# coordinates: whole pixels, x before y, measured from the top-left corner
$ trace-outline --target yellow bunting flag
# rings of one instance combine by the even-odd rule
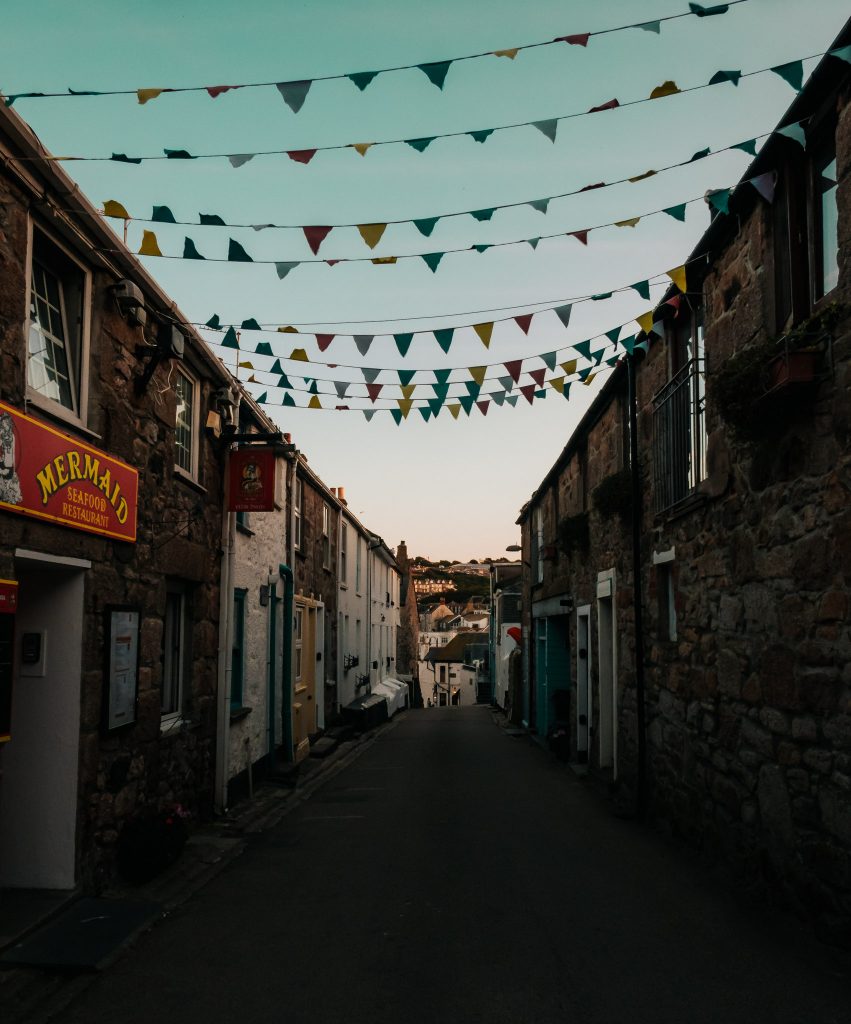
[[[562,394],[564,393],[564,384],[565,382],[563,377],[559,377],[557,378],[553,378],[549,383],[551,387],[559,393]]]
[[[452,405],[447,405],[447,408],[452,415],[454,419],[458,419],[459,412],[461,407],[457,403]]]
[[[402,413],[403,418],[407,418],[413,403],[411,398],[406,398],[397,400],[400,409]]]
[[[685,265],[667,271],[668,275],[680,291],[684,293],[687,291],[686,270]]]
[[[256,378],[253,372],[250,377],[247,380],[247,382],[254,383],[261,383],[256,380]]]
[[[577,362],[576,358],[571,360],[567,361],[560,364],[561,368],[564,370],[565,374],[569,376],[575,373],[577,368]]]
[[[639,222],[641,218],[639,217],[635,217],[617,222],[615,222],[615,227],[628,227],[632,228],[636,226]]]
[[[278,333],[299,333],[295,327],[289,326],[280,326],[276,329]]]
[[[493,51],[493,55],[500,57],[506,57],[513,60],[519,51],[519,46],[514,48],[512,48]]]
[[[152,231],[144,230],[142,242],[138,254],[142,255],[159,256],[163,255],[159,248],[156,234]]]
[[[679,93],[681,91],[674,81],[668,80],[662,84],[653,89],[649,98],[652,99],[660,98]]]
[[[393,256],[388,257],[374,258],[370,261],[375,265],[388,264],[395,264],[397,261],[397,257]]]
[[[158,98],[164,90],[161,88],[143,88],[137,90],[137,98],[139,104],[143,105],[152,99]]]
[[[584,385],[589,385],[593,381],[596,376],[596,373],[590,373],[583,382]]]
[[[358,225],[358,230],[366,244],[371,248],[375,247],[381,239],[387,227],[387,223],[374,223],[368,224]]]
[[[113,200],[108,200],[104,202],[104,215],[108,217],[120,218],[127,220],[131,219],[129,214],[124,206],[120,202]]]
[[[651,332],[653,324],[653,312],[650,310],[635,319],[636,321],[644,333],[648,334]]]
[[[490,347],[489,346],[494,326],[493,322],[474,325],[474,330],[486,348]]]
[[[472,379],[480,386],[481,386],[485,378],[487,367],[483,366],[469,367],[468,370]]]
[[[313,395],[308,404],[308,408],[315,409],[322,409],[321,403],[317,395]]]
[[[354,148],[361,156],[365,156],[368,150],[375,143],[358,143],[354,144],[351,144],[351,148]]]
[[[649,170],[639,175],[635,176],[628,179],[630,183],[634,183],[656,175],[657,171],[653,170]]]
[[[238,367],[247,369],[254,370],[254,367],[252,363],[248,361],[239,362]]]
[[[414,392],[416,385],[412,384],[399,386],[405,400],[410,400]]]
[[[308,362],[309,360],[305,349],[294,349],[290,355],[288,359],[295,361],[301,361]]]

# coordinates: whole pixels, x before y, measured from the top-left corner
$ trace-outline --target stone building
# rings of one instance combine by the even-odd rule
[[[396,561],[401,574],[399,584],[400,624],[398,635],[396,655],[396,668],[398,672],[415,678],[418,670],[418,650],[419,620],[416,595],[410,570],[410,562],[406,544],[403,539],[398,546],[396,552]],[[411,706],[419,706],[419,688],[413,685],[412,692]]]
[[[826,56],[729,198],[729,214],[718,214],[686,263],[687,291],[672,288],[652,313],[652,331],[638,337],[632,367],[617,366],[555,465],[523,510],[525,720],[544,735],[567,714],[573,758],[608,776],[626,805],[646,802],[652,814],[754,880],[770,880],[823,925],[847,928],[851,913],[851,625],[848,620],[851,579],[851,314],[851,119],[848,58]],[[630,435],[629,369],[635,372],[637,431]],[[638,522],[639,558],[633,561],[632,521]],[[851,35],[847,27],[833,47],[848,47]],[[633,469],[641,505],[631,503]],[[643,689],[644,729],[635,698]]]
[[[103,222],[22,120],[0,104],[0,421],[0,576],[4,581],[1,620],[4,641],[0,685],[0,802],[0,887],[48,889],[98,888],[112,870],[118,833],[130,818],[179,806],[189,815],[205,815],[212,805],[215,746],[223,452],[207,422],[218,414],[218,394],[232,379],[192,330],[174,323],[186,319]]]

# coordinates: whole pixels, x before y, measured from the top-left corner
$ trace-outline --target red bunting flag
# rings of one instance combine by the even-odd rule
[[[210,86],[206,87],[206,90],[211,97],[215,98],[228,91],[240,88],[242,86],[224,85],[217,86]]]
[[[619,101],[615,98],[605,103],[595,107],[590,108],[588,112],[589,113],[599,112],[616,108],[620,106]]]
[[[383,386],[382,384],[371,383],[366,385],[368,394],[371,400],[374,404]]]
[[[523,332],[524,334],[528,334],[532,318],[534,314],[525,314],[520,316],[514,317],[515,321]]]
[[[590,37],[590,33],[582,33],[580,34],[575,34],[558,37],[553,42],[565,42],[571,45],[579,45],[586,48]]]
[[[334,334],[316,334],[316,338],[319,349],[322,353],[328,349],[335,336]]]
[[[580,192],[584,192],[601,188],[606,187],[606,182],[599,182],[598,183],[587,185],[580,189]]]
[[[292,160],[304,164],[308,164],[316,154],[317,148],[311,149],[287,151],[288,157]]]
[[[520,360],[515,360],[504,363],[505,368],[515,383],[518,383],[522,370],[522,359]]]
[[[578,239],[582,244],[587,246],[588,242],[588,228],[583,230],[569,233],[569,235]]]
[[[338,259],[330,259],[325,261],[325,262],[329,267],[333,267],[334,266],[342,260]]]
[[[543,386],[546,373],[546,368],[540,368],[535,370],[530,371],[530,375],[539,387]]]
[[[531,405],[534,399],[534,393],[536,389],[536,385],[533,384],[520,387],[520,391],[529,403]]]
[[[480,410],[483,416],[486,416],[487,414],[490,403],[489,401],[480,401],[475,404]]]
[[[303,231],[310,247],[312,251],[316,256],[322,243],[332,229],[332,226],[304,226]]]

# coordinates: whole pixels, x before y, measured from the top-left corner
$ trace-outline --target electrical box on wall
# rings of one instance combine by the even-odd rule
[[[40,678],[45,676],[46,672],[47,640],[47,630],[21,633],[20,642],[20,677],[35,677]]]

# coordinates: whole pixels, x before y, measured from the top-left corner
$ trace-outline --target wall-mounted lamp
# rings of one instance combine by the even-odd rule
[[[142,361],[149,360],[143,372],[135,381],[135,390],[138,395],[144,394],[156,369],[162,362],[174,359],[183,360],[185,348],[185,336],[174,324],[161,322],[158,327],[157,342],[156,346],[137,346],[135,356]]]

